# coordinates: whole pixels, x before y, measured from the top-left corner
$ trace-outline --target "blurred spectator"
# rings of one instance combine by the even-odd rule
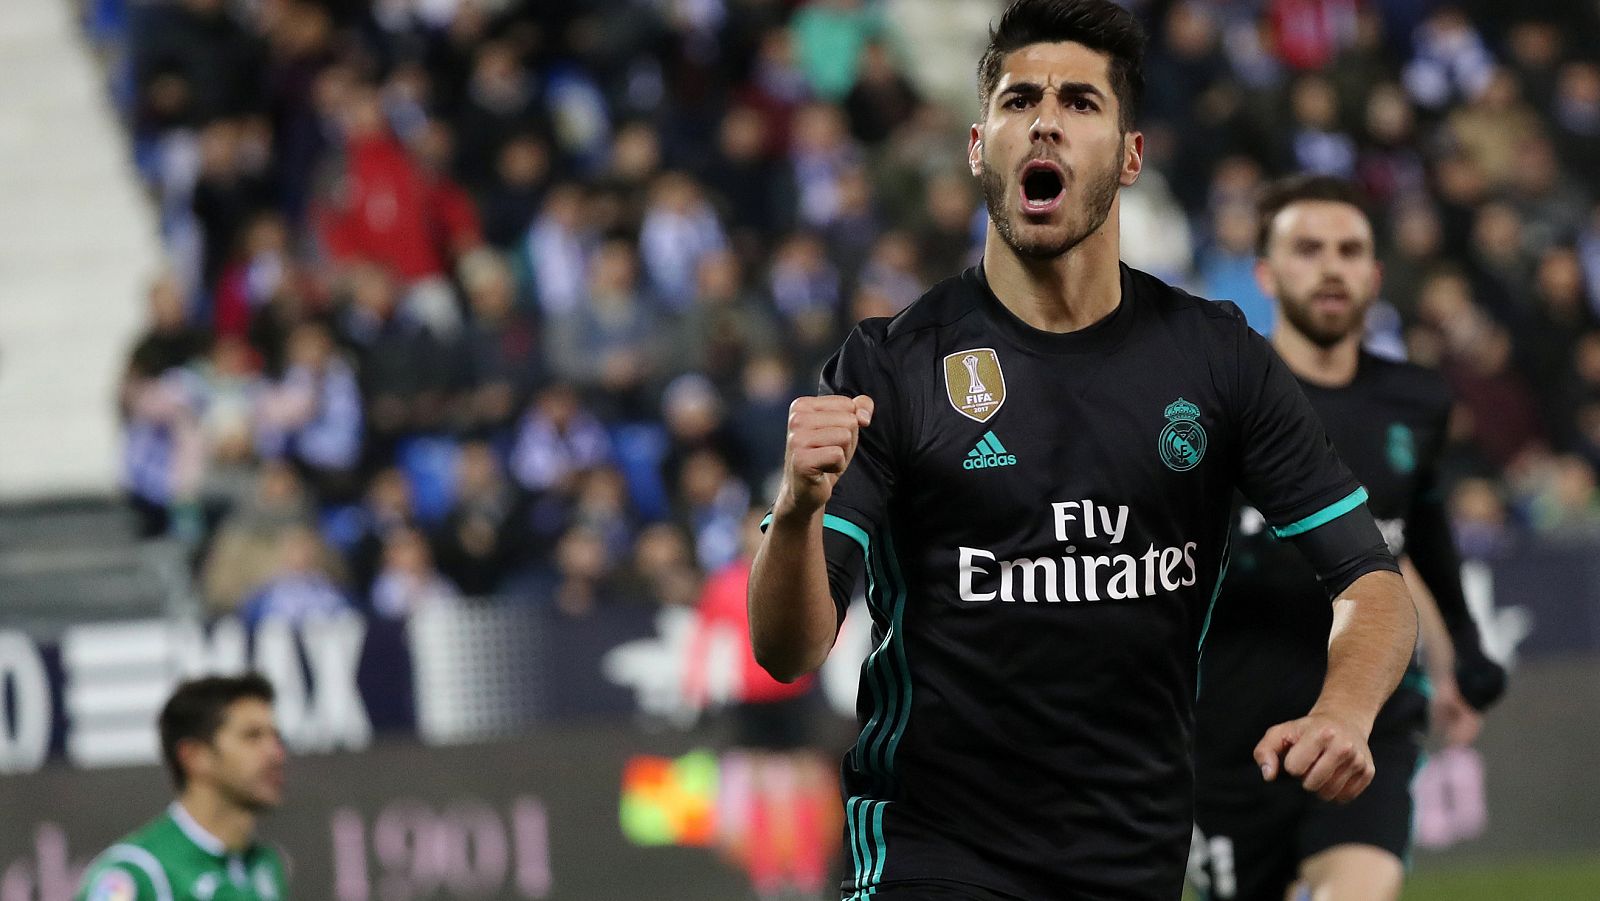
[[[375,263],[354,266],[347,272],[347,295],[339,321],[340,338],[352,350],[359,365],[361,394],[365,403],[369,456],[384,462],[393,455],[397,441],[409,434],[438,426],[444,414],[445,359],[444,348],[402,302],[398,287],[390,273]]]
[[[605,242],[596,253],[591,269],[587,302],[571,312],[547,319],[545,348],[554,375],[577,386],[604,394],[609,399],[631,409],[640,402],[640,395],[649,380],[657,374],[659,345],[654,340],[660,326],[657,314],[643,296],[639,282],[638,262],[633,244],[616,237]]]
[[[1484,92],[1493,76],[1493,59],[1477,29],[1459,9],[1444,5],[1436,9],[1418,28],[1414,36],[1414,56],[1405,67],[1403,75],[1405,85],[1419,105],[1431,110],[1439,110],[1454,101],[1474,99]]]
[[[199,171],[192,198],[193,210],[203,234],[202,277],[206,287],[215,285],[247,222],[269,202],[269,185],[265,169],[270,157],[270,136],[262,133],[260,120],[221,119],[206,124],[199,133]]]
[[[523,239],[544,201],[552,168],[549,147],[539,136],[528,133],[512,136],[503,144],[497,157],[492,188],[483,193],[481,202],[484,237],[492,244],[501,249],[510,249]]]
[[[535,297],[543,313],[548,317],[573,314],[583,301],[586,288],[589,256],[595,236],[583,220],[584,193],[577,185],[563,184],[552,189],[547,196],[539,218],[534,222],[528,238],[527,247]]]
[[[1363,114],[1365,138],[1359,149],[1356,164],[1356,178],[1364,193],[1382,213],[1386,213],[1401,201],[1413,201],[1426,190],[1426,174],[1424,162],[1417,148],[1415,111],[1400,85],[1386,82],[1377,85],[1367,97]]]
[[[1567,178],[1562,171],[1554,146],[1548,138],[1541,135],[1529,139],[1518,147],[1518,162],[1511,181],[1510,199],[1526,221],[1526,246],[1535,250],[1541,250],[1557,242],[1567,240],[1583,225],[1593,199],[1585,189],[1584,182]]]
[[[203,332],[190,326],[185,308],[181,285],[174,273],[166,272],[156,277],[150,284],[147,295],[149,324],[143,335],[137,340],[131,355],[141,360],[141,370],[148,375],[158,375],[169,369],[186,365],[205,351],[206,338]]]
[[[662,477],[667,484],[676,484],[687,461],[698,452],[708,450],[726,457],[732,445],[725,425],[723,403],[714,385],[704,376],[697,373],[688,373],[675,378],[663,392],[661,414],[668,435],[668,446],[662,462]]]
[[[697,563],[703,571],[713,571],[731,562],[739,552],[741,539],[741,524],[750,501],[750,492],[743,482],[733,477],[725,459],[714,450],[701,449],[691,453],[683,462],[677,483],[681,503],[679,520],[693,536]]]
[[[553,581],[549,594],[557,611],[571,617],[582,617],[592,613],[594,608],[615,602],[615,574],[608,562],[603,538],[590,529],[575,525],[562,534],[555,548],[555,568]]]
[[[1293,68],[1304,70],[1322,69],[1329,64],[1342,49],[1355,41],[1359,6],[1357,0],[1268,0],[1266,7],[1274,45],[1280,58]]]
[[[435,543],[440,570],[467,595],[477,597],[492,595],[499,590],[523,556],[519,521],[522,505],[491,447],[484,442],[469,442],[462,446],[456,460],[455,498]]]
[[[345,545],[352,583],[359,595],[364,597],[369,594],[383,562],[384,549],[393,533],[417,526],[417,517],[413,487],[404,472],[390,466],[374,474],[359,505],[348,510],[341,536]]]
[[[972,224],[977,205],[972,179],[965,173],[946,172],[934,178],[927,184],[926,221],[921,224],[916,236],[923,264],[922,279],[930,285],[957,274],[959,269],[972,265],[981,244],[975,240]]]
[[[340,614],[354,609],[348,597],[339,587],[321,561],[326,555],[325,547],[312,529],[304,527],[291,527],[282,533],[278,544],[276,569],[265,583],[256,588],[238,611],[247,626],[254,627],[266,621],[284,621],[295,625],[312,619]]]
[[[659,177],[652,185],[650,205],[645,214],[639,239],[640,254],[656,300],[671,312],[683,312],[693,300],[698,265],[710,254],[726,248],[726,238],[712,209],[703,197],[697,184],[682,173],[670,172]]]
[[[1467,417],[1470,439],[1494,466],[1503,469],[1522,452],[1544,440],[1535,399],[1524,378],[1512,365],[1511,342],[1508,333],[1500,326],[1483,322],[1471,335],[1447,369],[1452,388]]]
[[[715,195],[736,242],[741,241],[751,249],[789,225],[794,188],[790,171],[768,152],[766,128],[760,113],[749,107],[735,106],[725,114],[720,127],[716,146],[704,165],[701,176],[703,182]]]
[[[464,101],[456,121],[459,146],[458,168],[466,182],[476,188],[490,184],[501,147],[519,131],[532,126],[543,134],[550,131],[535,90],[533,79],[523,66],[514,47],[508,42],[490,41],[477,49],[470,79],[466,86]]]
[[[301,481],[285,462],[268,460],[259,468],[252,495],[224,517],[201,568],[200,581],[207,608],[213,612],[231,612],[237,609],[251,592],[268,580],[274,571],[284,537],[290,530],[307,525],[312,517],[312,506]]]
[[[260,102],[261,46],[249,30],[233,18],[223,0],[186,0],[151,7],[134,36],[133,70],[140,97],[141,119],[147,127],[162,128],[231,116],[254,110]]]
[[[1508,53],[1507,64],[1516,75],[1528,100],[1540,109],[1551,109],[1556,89],[1557,69],[1564,56],[1562,33],[1552,21],[1528,20],[1513,24],[1506,35],[1505,46]]]
[[[327,329],[319,324],[307,323],[296,328],[289,347],[289,368],[281,380],[264,391],[258,407],[257,448],[263,457],[288,459],[306,473],[318,495],[331,500],[350,496],[357,488],[355,479],[362,448],[362,398],[353,369],[336,351]]]
[[[872,41],[862,48],[856,80],[843,102],[853,136],[864,144],[875,145],[882,143],[900,126],[910,120],[919,102],[918,91],[897,68],[889,47],[883,41]]]
[[[738,257],[731,251],[723,250],[706,255],[700,262],[697,274],[697,290],[693,304],[680,320],[672,358],[681,369],[704,374],[719,390],[726,391],[736,387],[746,360],[753,354],[769,352],[779,345],[780,333],[774,318],[764,305],[745,288],[743,270]]]
[[[1531,262],[1527,254],[1522,218],[1510,204],[1494,201],[1478,207],[1472,230],[1470,265],[1475,298],[1503,321],[1510,321],[1521,312],[1522,295],[1531,275]]]
[[[1414,197],[1402,202],[1393,214],[1387,253],[1383,260],[1383,297],[1409,320],[1415,314],[1424,278],[1443,263],[1443,234],[1439,218],[1429,202],[1423,197]]]
[[[462,260],[461,279],[469,300],[472,316],[455,346],[456,377],[463,393],[452,417],[459,426],[479,435],[499,433],[508,429],[544,377],[544,368],[538,330],[531,316],[518,307],[513,273],[500,256],[486,250]]]
[[[1592,61],[1575,61],[1564,66],[1561,70],[1553,105],[1555,147],[1561,155],[1564,167],[1583,184],[1590,196],[1600,195],[1600,169],[1595,165],[1600,159],[1600,64]]]
[[[286,286],[291,272],[288,226],[280,213],[269,210],[256,213],[244,227],[237,248],[219,274],[213,305],[213,330],[220,335],[246,336],[256,313]]]
[[[1596,323],[1584,303],[1582,273],[1576,253],[1570,246],[1556,246],[1546,251],[1539,260],[1534,278],[1533,306],[1525,315],[1517,338],[1519,367],[1533,385],[1562,386],[1575,355],[1580,337]],[[1565,392],[1558,390],[1538,392],[1544,431],[1564,445],[1576,422],[1576,412]]]
[[[1461,481],[1455,489],[1450,500],[1451,526],[1460,552],[1464,558],[1471,560],[1493,559],[1501,555],[1508,545],[1510,528],[1506,507],[1498,489],[1491,480],[1483,478],[1469,478]]]
[[[181,369],[162,369],[163,357],[161,346],[147,342],[136,348],[127,366],[120,389],[120,406],[123,423],[123,485],[138,519],[139,536],[149,539],[165,535],[173,524],[182,538],[198,539],[198,494],[206,460],[194,383]]]
[[[1448,116],[1449,134],[1466,156],[1484,175],[1493,187],[1509,185],[1518,163],[1519,149],[1525,142],[1541,133],[1542,125],[1537,114],[1522,98],[1516,77],[1509,69],[1497,68],[1492,71],[1481,92],[1469,103]]]
[[[809,227],[822,227],[832,224],[840,213],[840,181],[847,171],[859,164],[861,153],[850,140],[843,116],[836,107],[821,103],[810,103],[796,112],[790,155],[798,194],[797,203],[800,220]]]
[[[736,446],[741,451],[737,457],[741,475],[759,498],[772,497],[775,489],[766,483],[779,468],[784,458],[789,406],[797,393],[793,372],[784,358],[774,352],[753,357],[744,367],[740,397],[729,418],[729,429]],[[808,392],[814,392],[816,386],[807,386]]]
[[[656,523],[642,529],[634,546],[631,563],[625,576],[627,593],[633,597],[665,607],[685,607],[694,603],[700,590],[701,578],[695,565],[693,551],[680,526],[670,523]]]
[[[835,319],[842,303],[842,286],[839,272],[827,257],[825,246],[813,233],[797,232],[784,240],[775,251],[769,278],[769,289],[777,310],[794,340],[798,351],[808,362],[815,357],[819,364],[831,351]]]
[[[1579,456],[1565,455],[1552,458],[1543,474],[1542,484],[1530,504],[1530,521],[1534,528],[1548,536],[1566,539],[1592,539],[1600,535],[1600,491],[1597,487],[1595,472],[1588,462]]]
[[[797,57],[812,88],[818,96],[830,101],[838,101],[844,98],[856,80],[863,49],[886,29],[876,10],[861,0],[816,0],[797,11],[792,23]]]
[[[1215,211],[1211,232],[1214,237],[1214,244],[1201,252],[1197,275],[1200,280],[1200,292],[1210,299],[1234,301],[1243,311],[1250,326],[1264,336],[1272,335],[1276,314],[1272,300],[1263,293],[1255,278],[1257,225],[1254,208],[1248,204],[1234,202],[1221,205]]]
[[[460,594],[456,587],[434,567],[430,548],[420,533],[411,527],[391,531],[385,538],[383,549],[383,563],[371,590],[371,609],[379,616],[390,618],[407,618],[425,606],[458,599]]]
[[[254,460],[254,429],[255,407],[266,387],[266,380],[260,375],[251,348],[240,336],[224,335],[215,342],[208,357],[193,366],[194,385],[197,393],[200,436],[210,465],[207,469],[204,489],[210,505],[212,497],[233,499],[244,494]]]
[[[344,154],[338,187],[324,202],[320,211],[321,235],[334,261],[374,260],[393,270],[407,284],[443,275],[455,252],[476,234],[476,222],[466,222],[435,188],[435,176],[422,168],[390,132],[376,91],[369,86],[353,87],[341,120]]]
[[[546,388],[524,414],[512,451],[510,470],[523,488],[532,493],[572,491],[581,472],[609,463],[612,456],[610,440],[603,426],[593,413],[583,407],[576,392],[569,384],[557,383]]]
[[[1289,134],[1289,168],[1348,179],[1356,173],[1356,148],[1354,140],[1340,128],[1338,117],[1338,97],[1332,84],[1325,76],[1310,74],[1296,80],[1291,93],[1291,112],[1294,128]]]

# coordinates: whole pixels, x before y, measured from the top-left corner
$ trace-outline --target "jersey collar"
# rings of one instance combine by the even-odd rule
[[[1047,354],[1108,352],[1119,346],[1128,333],[1135,319],[1136,291],[1129,267],[1119,263],[1121,299],[1116,309],[1098,321],[1084,328],[1069,332],[1048,332],[1030,326],[1015,315],[993,294],[981,263],[963,272],[963,278],[977,294],[983,314],[990,323],[1013,343],[1027,350]]]
[[[199,848],[212,855],[220,858],[229,856],[224,842],[201,826],[183,806],[180,802],[175,800],[169,805],[168,813],[186,837]]]

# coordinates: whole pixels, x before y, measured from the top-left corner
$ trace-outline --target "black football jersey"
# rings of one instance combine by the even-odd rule
[[[1181,890],[1192,819],[1192,714],[1198,653],[1227,558],[1232,499],[1239,490],[1311,558],[1328,591],[1337,592],[1366,571],[1395,567],[1364,504],[1365,490],[1338,458],[1294,377],[1232,304],[1205,302],[1123,266],[1119,307],[1099,323],[1071,333],[1040,332],[1011,314],[989,290],[980,266],[939,284],[897,317],[862,321],[823,370],[822,394],[871,395],[877,410],[825,511],[830,571],[865,563],[874,642],[862,669],[858,706],[861,731],[843,764],[847,848],[854,869],[845,891],[866,898],[875,886],[916,881],[964,883],[1025,899],[1176,900]],[[835,600],[848,601],[835,578]]]
[[[1219,594],[1201,667],[1196,751],[1202,776],[1254,769],[1249,753],[1270,725],[1303,715],[1317,699],[1325,671],[1332,610],[1309,564],[1286,543],[1277,539],[1259,509],[1247,501],[1238,507],[1232,540],[1233,560]],[[1431,370],[1362,353],[1352,382],[1335,388],[1302,381],[1302,387],[1340,455],[1368,490],[1368,505],[1394,555],[1409,554],[1449,620],[1467,616],[1459,578],[1459,560],[1452,542],[1436,466],[1444,442],[1451,400],[1445,382]],[[1380,713],[1375,729],[1415,729],[1423,720],[1428,682],[1414,662],[1397,692]]]

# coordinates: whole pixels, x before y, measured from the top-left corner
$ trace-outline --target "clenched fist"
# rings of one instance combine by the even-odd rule
[[[1255,748],[1254,756],[1266,781],[1275,780],[1280,768],[1300,780],[1304,788],[1326,801],[1349,802],[1369,786],[1376,771],[1366,737],[1356,726],[1334,717],[1314,713],[1300,719],[1272,726]]]
[[[803,397],[791,403],[788,425],[783,482],[774,510],[775,515],[810,515],[825,506],[839,477],[849,465],[857,447],[860,429],[870,424],[874,409],[874,401],[864,394],[853,398],[838,395]]]

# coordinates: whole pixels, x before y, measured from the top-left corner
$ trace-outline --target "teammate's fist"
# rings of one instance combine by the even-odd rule
[[[1273,781],[1281,770],[1300,780],[1304,788],[1326,801],[1351,801],[1369,786],[1375,774],[1375,768],[1365,735],[1356,727],[1337,718],[1314,713],[1300,719],[1272,726],[1256,746],[1253,756],[1260,767],[1265,781]]]
[[[846,469],[855,453],[861,428],[870,424],[874,409],[872,398],[863,395],[852,398],[839,395],[803,397],[792,402],[789,413],[783,481],[774,513],[810,515],[825,506],[839,477]]]

